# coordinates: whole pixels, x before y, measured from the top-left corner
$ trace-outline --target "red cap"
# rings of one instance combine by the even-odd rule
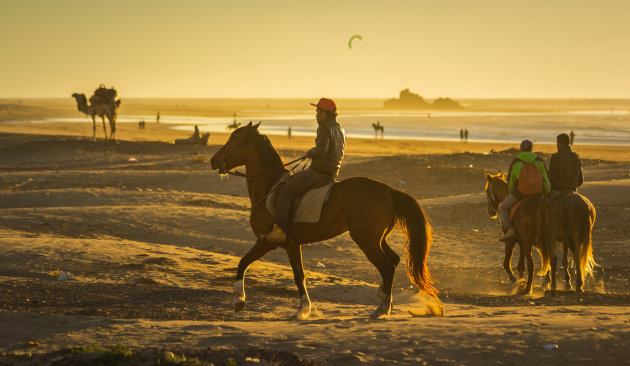
[[[336,106],[335,102],[331,99],[325,98],[321,98],[317,104],[310,103],[311,105],[316,106],[316,107],[327,111],[333,113],[336,111]]]

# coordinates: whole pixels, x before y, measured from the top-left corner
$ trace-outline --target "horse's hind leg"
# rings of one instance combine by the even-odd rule
[[[519,244],[519,259],[517,267],[519,274],[519,278],[523,278],[524,274],[524,270],[525,264],[524,266],[525,255],[523,250],[523,246],[520,242]]]
[[[551,278],[551,294],[552,296],[556,296],[556,281],[557,261],[557,256],[554,250],[554,253],[551,259],[551,268],[550,272]],[[548,274],[549,276],[549,271]]]
[[[384,235],[381,241],[381,247],[384,252],[390,260],[394,265],[394,272],[400,262],[400,256],[391,249],[387,242],[387,237],[393,228],[393,224],[387,231]],[[387,295],[384,289],[384,282],[382,282],[377,291],[377,295],[381,301],[384,301]]]
[[[563,242],[563,251],[562,264],[564,268],[565,278],[565,290],[569,291],[572,289],[571,284],[571,277],[569,269],[568,257],[568,253],[569,247],[567,241]]]
[[[579,253],[579,249],[576,248],[576,249],[573,254],[574,254],[574,261],[576,265],[576,292],[583,292],[583,281],[584,279],[582,275],[582,267],[580,261]]]
[[[375,265],[382,277],[383,282],[380,288],[381,292],[378,297],[381,299],[379,307],[369,315],[373,318],[383,318],[388,317],[391,311],[392,297],[392,287],[394,274],[396,267],[384,250],[381,248],[382,234],[375,233],[373,229],[371,233],[363,230],[367,228],[371,227],[367,225],[361,230],[350,228],[350,235],[373,265]]]
[[[526,286],[525,290],[525,294],[531,294],[532,290],[532,285],[534,268],[534,264],[532,256],[532,250],[531,245],[528,250],[524,251],[527,261],[528,273],[528,277]],[[522,246],[525,247],[525,245]]]
[[[305,284],[305,278],[303,268],[301,247],[298,245],[289,245],[286,249],[294,274],[294,279],[297,286],[300,297],[300,307],[292,317],[299,320],[305,320],[310,316],[311,310],[311,303]]]
[[[237,270],[237,274],[234,289],[234,304],[236,312],[242,310],[245,304],[244,275],[248,267],[255,261],[261,258],[270,251],[276,248],[276,245],[259,239],[240,261]]]

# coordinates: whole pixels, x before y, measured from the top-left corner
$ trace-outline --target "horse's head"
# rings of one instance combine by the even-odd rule
[[[507,195],[507,182],[503,173],[501,173],[494,175],[486,173],[487,180],[485,190],[487,197],[488,204],[487,211],[489,216],[493,218],[497,216],[500,204]]]
[[[260,124],[254,125],[253,126],[251,121],[248,125],[236,129],[232,133],[226,143],[210,160],[212,169],[216,170],[218,169],[220,174],[224,174],[237,167],[246,164],[246,160],[248,148],[251,146],[251,138],[255,135],[259,135],[258,128]]]

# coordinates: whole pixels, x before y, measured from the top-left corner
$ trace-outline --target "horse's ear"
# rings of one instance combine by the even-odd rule
[[[250,127],[252,126],[252,122],[251,120],[247,126]]]
[[[491,179],[491,175],[488,173],[486,173],[487,180],[490,181]]]
[[[261,122],[261,120],[259,123],[253,126],[254,128],[258,129],[259,125],[260,127]]]

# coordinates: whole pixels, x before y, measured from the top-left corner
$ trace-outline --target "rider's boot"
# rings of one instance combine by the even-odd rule
[[[500,241],[504,241],[504,242],[515,238],[516,236],[514,229],[511,226],[509,229],[503,232],[502,233],[499,238]]]

